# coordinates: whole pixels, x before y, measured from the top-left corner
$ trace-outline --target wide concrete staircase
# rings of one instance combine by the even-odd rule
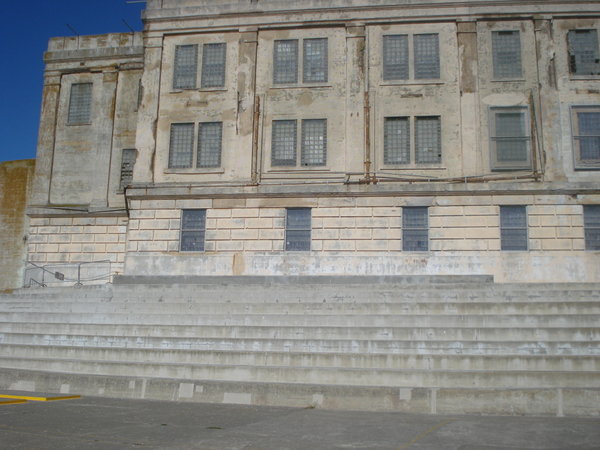
[[[121,397],[312,407],[442,413],[521,414],[600,416],[600,284],[496,284],[487,276],[414,276],[410,277],[270,277],[118,278],[113,285],[83,287],[24,289],[0,296],[0,389],[25,390]]]

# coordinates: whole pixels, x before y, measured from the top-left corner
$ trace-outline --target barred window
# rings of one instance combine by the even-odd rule
[[[126,186],[130,185],[133,179],[133,170],[135,162],[136,156],[136,149],[123,149],[122,154],[119,189],[119,190],[123,191]]]
[[[208,88],[223,87],[225,83],[226,53],[226,43],[212,43],[203,45],[202,64],[202,71],[201,88]]]
[[[288,251],[310,251],[311,235],[311,208],[286,208],[286,225],[285,248]]]
[[[328,42],[327,38],[320,38],[316,39],[305,39],[303,42],[303,83],[314,82],[326,82],[328,79]]]
[[[501,250],[507,250],[516,251],[528,249],[527,220],[526,206],[500,206],[500,220],[501,242]]]
[[[567,37],[568,43],[569,65],[571,74],[576,75],[600,75],[600,57],[597,30],[593,29],[587,30],[573,30],[569,31]]]
[[[180,251],[185,252],[204,251],[206,216],[206,210],[202,209],[188,209],[182,211],[180,245]]]
[[[194,129],[194,123],[183,123],[181,124],[172,124],[171,128],[169,156],[169,168],[192,168]]]
[[[585,240],[586,250],[600,250],[600,205],[584,205],[584,222]]]
[[[518,78],[522,76],[521,50],[520,31],[492,31],[492,46],[493,68],[494,77],[500,79],[505,79]]]
[[[417,163],[429,163],[433,164],[441,162],[441,120],[439,116],[433,116],[429,117],[416,117],[415,122],[416,145],[415,146],[415,159]]]
[[[68,125],[74,125],[91,124],[91,119],[92,88],[93,84],[92,83],[76,83],[71,85],[68,115]]]
[[[302,120],[302,134],[301,157],[301,164],[304,166],[321,166],[326,164],[327,134],[327,119],[309,119],[307,120]]]
[[[600,169],[600,106],[593,106],[583,107],[572,107],[572,126],[575,167],[577,169]]]
[[[402,207],[402,247],[404,251],[428,251],[428,207]]]
[[[271,162],[272,166],[295,166],[296,164],[297,127],[297,122],[294,120],[279,120],[273,121],[272,128],[272,147]]]
[[[199,168],[203,168],[220,167],[221,163],[222,129],[222,122],[210,122],[208,123],[199,123],[198,142],[198,153],[196,166]]]
[[[198,49],[198,45],[177,45],[175,51],[175,56],[173,80],[173,89],[196,89]]]
[[[410,162],[410,119],[407,117],[389,117],[384,119],[384,164],[406,164]]]
[[[531,168],[530,144],[529,123],[527,115],[527,108],[491,108],[491,114],[490,133],[492,154],[491,162],[492,170],[521,170]]]
[[[275,40],[274,45],[273,72],[273,83],[276,84],[298,83],[298,40]]]
[[[439,47],[438,34],[418,34],[414,36],[414,73],[415,79],[436,79],[440,77]]]
[[[409,63],[408,40],[408,35],[387,35],[383,37],[383,80],[407,80],[409,77]]]

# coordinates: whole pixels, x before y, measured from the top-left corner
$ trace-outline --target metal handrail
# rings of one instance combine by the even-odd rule
[[[82,281],[95,281],[107,278],[109,283],[111,282],[111,277],[113,276],[112,269],[112,260],[100,260],[98,261],[93,261],[74,263],[54,263],[43,266],[34,263],[30,261],[27,261],[28,264],[42,271],[42,278],[41,282],[32,277],[29,280],[29,286],[25,287],[31,287],[31,283],[32,281],[39,286],[43,287],[47,287],[45,278],[45,274],[48,273],[58,280],[66,282],[75,282],[75,286],[81,286],[83,285]],[[83,265],[96,264],[101,264],[103,263],[108,263],[108,273],[102,276],[84,279],[81,278],[81,268]],[[77,279],[67,279],[61,272],[48,270],[48,266],[55,267],[77,267]]]

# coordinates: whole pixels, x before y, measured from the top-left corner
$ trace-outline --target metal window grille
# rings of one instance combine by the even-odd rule
[[[302,120],[302,135],[301,158],[301,164],[304,166],[321,166],[326,164],[327,132],[327,119],[309,119],[307,120]]]
[[[198,140],[197,168],[201,168],[220,167],[221,163],[222,133],[222,122],[211,122],[207,123],[199,123]]]
[[[72,125],[81,124],[89,124],[91,120],[92,86],[93,88],[93,83],[76,83],[71,85],[68,118],[68,124]]]
[[[294,120],[279,120],[272,123],[272,141],[271,164],[273,166],[296,166],[297,129],[297,122]]]
[[[136,156],[136,149],[122,149],[122,156],[120,176],[120,183],[119,187],[122,191],[126,186],[130,185],[133,179],[133,170],[135,162]]]
[[[223,87],[225,83],[226,53],[226,43],[212,43],[203,45],[202,61],[201,86],[203,88],[208,88]]]
[[[407,80],[409,77],[408,35],[387,35],[383,37],[383,80]]]
[[[584,205],[584,219],[585,241],[587,250],[600,250],[600,205]]]
[[[600,56],[599,52],[597,30],[594,29],[590,30],[573,30],[569,31],[567,36],[568,42],[569,64],[571,73],[575,75],[600,75]]]
[[[180,251],[184,252],[193,251],[204,251],[206,217],[206,210],[202,209],[189,209],[187,210],[182,210],[181,230],[180,241]]]
[[[415,79],[440,79],[439,42],[438,34],[417,34],[413,36],[414,54],[414,65]]]
[[[288,208],[286,211],[286,228],[285,249],[288,251],[310,251],[311,234],[311,208]]]
[[[520,35],[519,31],[493,31],[492,36],[493,71],[495,78],[503,79],[518,78],[522,76],[521,50]]]
[[[406,164],[410,162],[410,122],[408,117],[389,117],[384,119],[384,164]]]
[[[183,124],[172,124],[171,127],[170,143],[169,164],[169,168],[188,168],[192,167],[194,128],[194,123],[185,123]]]
[[[527,131],[527,125],[526,110],[503,110],[500,108],[496,108],[492,110],[493,116],[493,121],[491,133],[492,148],[494,153],[493,169],[511,169],[528,168],[530,165],[529,147],[530,137]]]
[[[192,89],[196,88],[198,49],[198,45],[179,45],[181,46],[176,46],[174,67],[173,86],[174,89]]]
[[[402,210],[402,246],[404,251],[428,251],[428,207],[404,207]]]
[[[275,40],[274,45],[273,72],[273,80],[274,84],[298,83],[298,40]]]
[[[328,79],[328,38],[319,38],[317,39],[305,39],[303,42],[303,82],[326,82]]]
[[[500,213],[501,245],[501,250],[511,250],[515,251],[528,249],[527,224],[526,206],[500,206]]]
[[[600,167],[600,107],[595,112],[589,108],[584,111],[580,110],[575,112],[576,122],[576,133],[574,137],[577,152],[576,158],[578,167]]]
[[[441,163],[441,120],[439,116],[432,116],[430,117],[417,117],[415,120],[415,133],[416,137],[415,150],[415,159],[417,163]]]

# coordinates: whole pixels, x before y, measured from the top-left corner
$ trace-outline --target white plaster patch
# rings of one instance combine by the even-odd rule
[[[319,393],[315,394],[313,394],[312,398],[312,402],[311,404],[313,407],[320,406],[323,404],[324,399],[324,395]]]
[[[69,394],[70,392],[70,385],[68,384],[62,384],[60,388],[60,393],[63,394]]]
[[[194,392],[194,384],[192,383],[180,383],[178,397],[181,398],[193,398]]]
[[[135,380],[131,380],[129,383],[129,389],[135,389]]]
[[[35,391],[35,382],[31,381],[20,380],[10,385],[9,390],[31,391]]]
[[[399,393],[399,400],[404,401],[410,401],[412,397],[412,389],[410,388],[400,388]]]
[[[228,393],[224,393],[223,403],[240,404],[251,404],[252,400],[252,394],[248,393]]]
[[[105,389],[103,388],[99,388],[98,392],[99,396],[100,396],[104,395],[105,391]]]

